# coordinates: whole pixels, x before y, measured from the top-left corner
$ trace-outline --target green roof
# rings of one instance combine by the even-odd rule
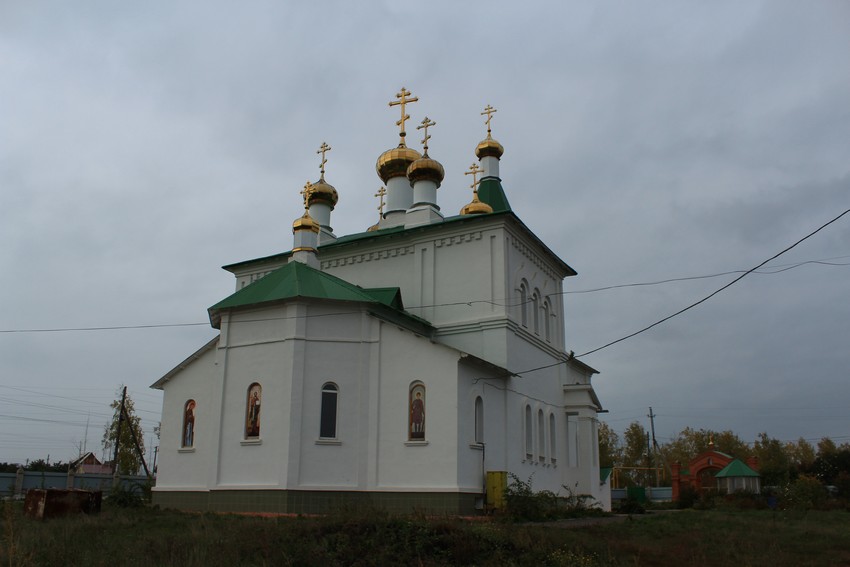
[[[227,309],[261,305],[300,297],[316,299],[358,302],[385,306],[420,325],[429,325],[427,321],[403,311],[400,289],[396,287],[365,289],[300,262],[292,261],[231,295],[208,309],[213,326],[217,326],[220,319],[218,312],[223,309]]]
[[[613,469],[614,468],[608,467],[603,467],[605,468],[600,468],[600,482],[605,482],[612,473]]]
[[[760,475],[739,459],[735,459],[723,469],[716,474],[714,478],[743,477],[759,477]]]
[[[481,201],[491,206],[494,213],[512,211],[505,193],[498,178],[494,177],[483,178],[478,187],[478,196]]]

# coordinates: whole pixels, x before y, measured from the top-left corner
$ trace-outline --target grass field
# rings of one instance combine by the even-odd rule
[[[378,511],[343,513],[334,517],[257,517],[209,514],[189,514],[143,508],[135,509],[105,507],[101,514],[39,521],[23,517],[20,503],[4,503],[0,544],[0,565],[146,566],[197,565],[205,567],[247,565],[333,566],[338,565],[438,565],[667,566],[799,566],[850,565],[850,513],[843,511],[815,512],[773,512],[765,510],[686,510],[637,515],[618,521],[576,526],[575,520],[540,524],[513,524],[500,521],[413,517],[392,517]]]

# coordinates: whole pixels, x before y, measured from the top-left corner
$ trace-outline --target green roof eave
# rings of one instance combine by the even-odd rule
[[[292,255],[292,251],[286,251],[288,252],[279,253],[263,257],[251,259],[222,266],[223,269],[232,272],[234,272],[242,267],[249,266],[256,263],[263,263],[288,260]]]
[[[384,288],[364,288],[363,291],[374,298],[381,303],[399,310],[404,310],[401,294],[401,291],[399,287],[386,287]]]

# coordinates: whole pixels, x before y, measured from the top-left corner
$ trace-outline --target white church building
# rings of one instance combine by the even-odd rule
[[[525,481],[531,476],[534,490],[591,495],[605,507],[611,506],[607,485],[600,481],[596,416],[602,409],[590,380],[597,371],[572,357],[566,350],[562,280],[577,273],[546,246],[512,211],[498,173],[503,148],[491,135],[492,107],[485,108],[487,136],[474,150],[480,162],[470,170],[474,199],[455,216],[443,216],[436,195],[444,175],[441,164],[428,156],[429,119],[422,120],[423,155],[405,143],[406,106],[418,100],[403,88],[391,106],[400,106],[400,143],[378,156],[377,173],[386,186],[379,193],[383,206],[379,223],[358,234],[335,236],[330,219],[339,194],[325,179],[325,143],[322,147],[321,179],[304,187],[305,213],[293,223],[294,244],[290,251],[225,266],[236,278],[236,292],[209,308],[210,321],[219,334],[152,385],[164,392],[159,459],[154,502],[166,507],[195,510],[320,513],[363,502],[401,512],[421,511],[471,515],[485,506],[487,473],[510,473]]]

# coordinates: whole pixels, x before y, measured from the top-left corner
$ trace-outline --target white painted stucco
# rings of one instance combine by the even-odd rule
[[[365,304],[294,298],[284,303],[222,313],[219,341],[184,362],[155,385],[165,390],[157,491],[232,489],[336,490],[481,493],[486,471],[508,471],[523,480],[532,479],[534,489],[564,493],[564,487],[611,505],[599,476],[597,411],[602,410],[591,386],[592,369],[570,358],[565,349],[563,279],[574,272],[547,249],[512,213],[437,221],[388,235],[375,235],[319,247],[318,258],[321,270],[364,288],[399,287],[406,312],[428,321],[434,327],[430,337],[418,332],[416,326],[389,320]],[[425,385],[425,441],[408,440],[410,385],[417,381]],[[237,291],[287,263],[287,255],[240,264],[234,270]],[[322,387],[329,382],[337,387],[337,437],[319,439]],[[255,382],[262,386],[260,438],[244,439],[248,387]],[[194,447],[181,449],[183,410],[188,399],[196,400]],[[483,444],[475,441],[475,403],[482,399]]]

